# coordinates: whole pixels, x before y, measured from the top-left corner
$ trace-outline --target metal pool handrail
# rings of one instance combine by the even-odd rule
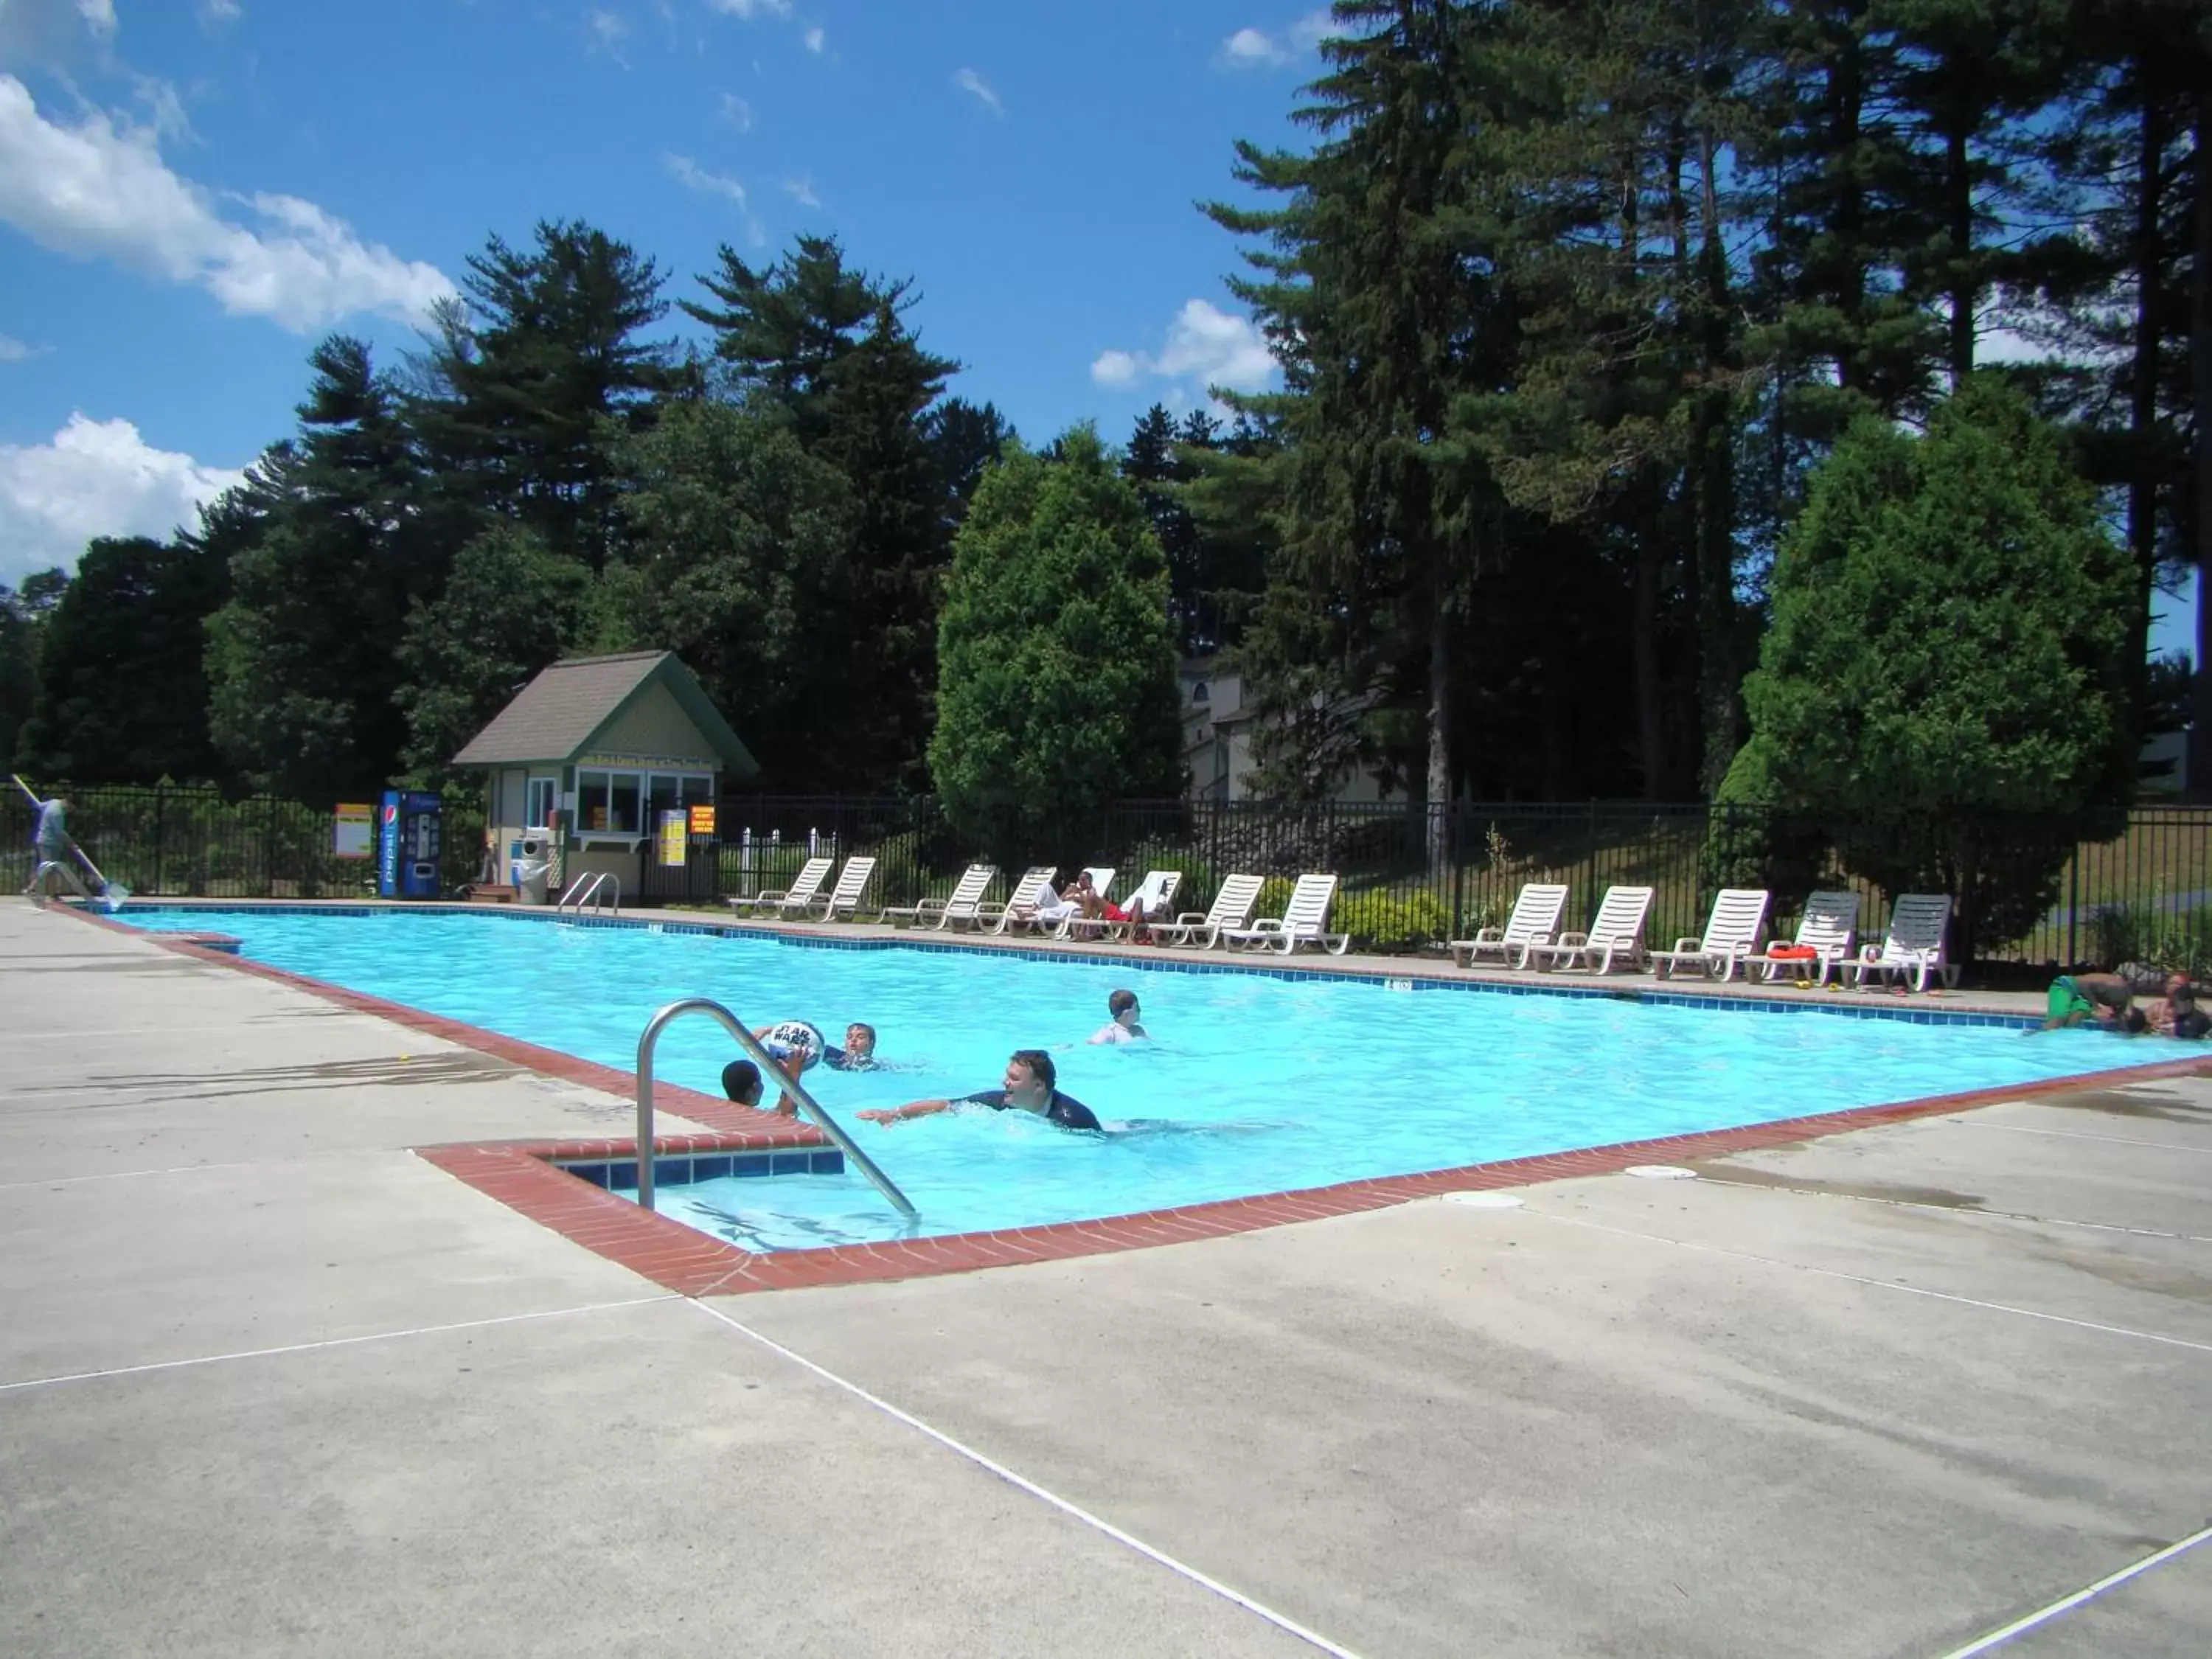
[[[850,1161],[856,1164],[895,1208],[908,1220],[917,1219],[917,1211],[896,1185],[866,1156],[793,1076],[787,1078],[757,1038],[723,1006],[708,998],[688,998],[664,1006],[648,1022],[639,1040],[636,1066],[638,1203],[650,1211],[653,1206],[653,1053],[661,1030],[678,1017],[693,1012],[708,1014],[722,1025],[753,1061],[780,1079],[781,1088]]]

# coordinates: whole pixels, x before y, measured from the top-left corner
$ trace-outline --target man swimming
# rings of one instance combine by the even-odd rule
[[[857,1117],[886,1126],[905,1119],[944,1112],[959,1105],[977,1104],[996,1110],[1017,1109],[1032,1112],[1064,1128],[1098,1131],[1103,1126],[1085,1105],[1056,1089],[1056,1069],[1049,1055],[1039,1049],[1017,1050],[1008,1061],[1000,1089],[980,1091],[956,1101],[940,1098],[915,1101],[901,1107],[861,1111]]]

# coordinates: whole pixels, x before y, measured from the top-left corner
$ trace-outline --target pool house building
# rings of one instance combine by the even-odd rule
[[[642,652],[557,661],[529,680],[500,714],[453,758],[456,767],[482,769],[487,775],[487,833],[497,860],[494,894],[535,899],[541,886],[573,890],[596,874],[611,876],[625,896],[640,894],[657,865],[675,877],[678,852],[713,839],[689,823],[690,808],[713,806],[726,779],[743,782],[757,775],[758,764],[727,721],[672,652]],[[532,861],[550,866],[545,883],[514,879],[514,865],[527,877]],[[672,814],[687,815],[680,843],[673,838]]]

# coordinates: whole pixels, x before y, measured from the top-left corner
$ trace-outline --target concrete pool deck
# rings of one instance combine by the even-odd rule
[[[129,935],[0,903],[0,999],[10,1033],[0,1111],[0,1653],[1299,1654],[1323,1642],[1355,1654],[1949,1654],[2202,1530],[2212,1509],[2212,1079],[2175,1077],[2006,1103],[1709,1161],[1697,1181],[1566,1180],[1517,1190],[1517,1209],[1431,1200],[1197,1243],[943,1278],[701,1299],[678,1297],[459,1182],[410,1149],[453,1141],[622,1135],[629,1103]],[[2212,1543],[2179,1554],[2005,1644],[2008,1654],[2198,1655],[2212,1644]]]

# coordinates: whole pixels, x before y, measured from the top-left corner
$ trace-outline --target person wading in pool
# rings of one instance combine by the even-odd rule
[[[877,1033],[872,1025],[856,1021],[847,1027],[843,1048],[829,1047],[820,1030],[807,1021],[786,1020],[753,1032],[776,1066],[787,1076],[795,1079],[816,1064],[825,1064],[834,1070],[872,1070]],[[771,1110],[781,1115],[797,1116],[797,1104],[787,1093],[780,1093]],[[730,1070],[725,1069],[726,1093]]]
[[[2039,1029],[2045,1030],[2092,1023],[2106,1030],[2131,1035],[2143,1030],[2148,1023],[2142,1012],[2132,1008],[2132,987],[2118,974],[2098,973],[2060,976],[2051,985],[2047,1000],[2047,1016]]]
[[[902,1120],[946,1111],[960,1105],[976,1104],[999,1110],[1018,1109],[1034,1113],[1062,1127],[1097,1131],[1103,1126],[1087,1107],[1056,1089],[1056,1069],[1049,1055],[1040,1049],[1017,1050],[1008,1061],[1001,1088],[977,1092],[957,1100],[927,1098],[897,1108],[861,1111],[859,1118],[887,1126]]]
[[[1149,1034],[1139,1022],[1140,1008],[1139,999],[1133,991],[1122,988],[1110,993],[1108,1006],[1109,1023],[1088,1038],[1088,1043],[1093,1045],[1122,1044],[1148,1038]]]

